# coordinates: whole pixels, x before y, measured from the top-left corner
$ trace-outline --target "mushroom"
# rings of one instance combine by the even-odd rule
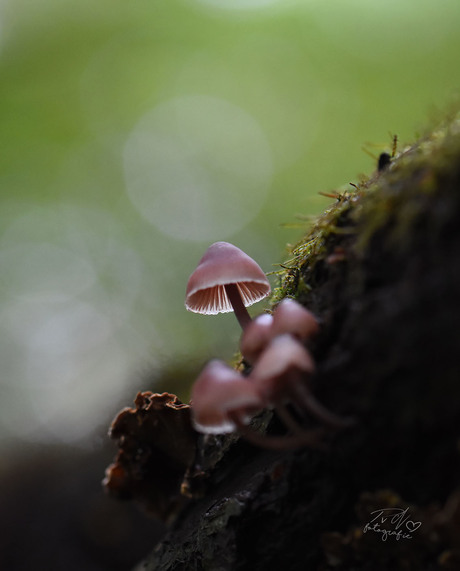
[[[232,432],[238,429],[247,440],[258,446],[270,449],[283,450],[308,445],[315,447],[321,447],[318,437],[313,431],[307,432],[303,431],[294,421],[286,423],[289,428],[295,429],[295,434],[291,436],[271,436],[258,433],[248,425],[253,415],[263,408],[266,404],[256,385],[252,383],[235,370],[218,360],[212,360],[205,367],[193,385],[191,398],[192,424],[197,431],[206,434],[222,434]]]
[[[258,389],[268,404],[276,409],[285,423],[295,430],[298,425],[284,407],[286,403],[291,402],[299,408],[304,409],[327,425],[337,428],[347,426],[351,423],[351,419],[344,419],[331,412],[317,401],[308,386],[308,380],[315,370],[315,364],[310,354],[302,344],[290,334],[283,334],[274,338],[265,349],[248,377]]]
[[[226,242],[216,242],[210,246],[201,259],[197,267],[190,277],[187,284],[185,306],[190,311],[210,315],[234,311],[243,331],[251,321],[246,307],[266,297],[270,292],[270,285],[263,271],[256,262],[236,246]]]
[[[273,316],[267,313],[263,313],[255,318],[247,327],[243,332],[240,342],[240,349],[243,356],[248,363],[254,363],[271,339],[272,335]]]
[[[277,306],[273,314],[272,338],[280,334],[289,333],[302,341],[314,335],[318,332],[319,326],[318,322],[313,314],[307,309],[293,299],[289,298],[284,298]]]
[[[270,405],[275,407],[277,403],[291,401],[296,390],[295,387],[299,382],[303,384],[306,378],[314,372],[315,368],[314,362],[308,351],[304,348],[302,344],[289,334],[282,334],[271,340],[259,358],[251,372],[249,377]]]
[[[255,412],[263,407],[263,401],[256,387],[235,370],[218,360],[212,360],[205,367],[193,385],[191,397],[192,417],[192,422],[196,430],[203,433],[214,434],[233,432],[237,426],[243,426],[247,424]]]
[[[263,314],[255,318],[247,327],[243,332],[240,343],[240,349],[243,356],[248,363],[254,363],[271,340],[280,335],[288,333],[292,335],[299,340],[303,341],[314,335],[318,332],[319,326],[315,316],[307,309],[291,298],[285,298],[276,307],[273,314]]]

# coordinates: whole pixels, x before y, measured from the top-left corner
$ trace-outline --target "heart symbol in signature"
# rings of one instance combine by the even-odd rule
[[[416,522],[410,521],[412,520],[407,520],[406,523],[406,528],[407,528],[409,532],[413,532],[417,530],[421,525],[421,523],[420,521]]]

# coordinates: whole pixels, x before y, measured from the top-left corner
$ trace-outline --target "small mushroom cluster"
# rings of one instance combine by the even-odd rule
[[[322,406],[313,395],[309,387],[309,380],[315,370],[315,364],[304,343],[318,331],[318,323],[312,313],[292,299],[286,298],[279,303],[272,314],[265,313],[252,320],[246,308],[270,294],[270,285],[263,271],[257,263],[240,249],[226,242],[216,242],[209,247],[188,281],[185,306],[188,310],[206,315],[234,311],[243,331],[240,343],[240,349],[245,361],[252,367],[247,377],[219,360],[213,360],[208,363],[194,383],[191,400],[193,424],[198,431],[207,434],[221,434],[239,430],[247,439],[261,446],[278,449],[318,444],[317,437],[313,431],[302,428],[289,411],[287,405],[291,403],[298,412],[306,411],[327,425],[337,428],[347,426],[351,420],[339,417]],[[273,408],[292,435],[283,437],[264,436],[251,429],[248,425],[253,416],[263,408]]]

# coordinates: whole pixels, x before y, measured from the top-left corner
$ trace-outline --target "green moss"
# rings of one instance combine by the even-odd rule
[[[365,256],[379,232],[385,231],[386,247],[400,248],[406,241],[410,228],[420,222],[420,214],[426,210],[426,201],[440,188],[445,172],[460,162],[460,112],[453,114],[439,126],[426,134],[413,144],[400,150],[393,157],[389,166],[380,172],[376,171],[350,191],[331,193],[337,196],[335,202],[313,222],[312,226],[301,240],[289,249],[289,259],[284,262],[279,272],[280,284],[273,292],[270,304],[275,305],[286,296],[304,299],[313,291],[317,277],[317,271],[320,266],[341,264]]]

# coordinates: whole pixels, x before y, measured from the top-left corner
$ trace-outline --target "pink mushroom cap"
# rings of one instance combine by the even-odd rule
[[[294,300],[289,298],[284,298],[278,305],[274,311],[273,318],[272,337],[286,333],[290,333],[302,341],[316,334],[319,329],[318,321],[310,311]]]
[[[201,259],[197,267],[188,280],[185,305],[188,310],[193,312],[211,315],[233,311],[233,307],[225,289],[226,285],[235,284],[238,290],[245,308],[266,297],[271,291],[269,282],[260,266],[249,256],[237,247],[227,242],[216,242],[210,246]]]
[[[272,338],[273,315],[266,313],[264,313],[254,318],[244,331],[241,337],[240,344],[240,349],[243,356],[250,364],[254,363]]]
[[[218,360],[212,360],[205,367],[193,385],[191,397],[192,421],[196,430],[200,432],[214,434],[233,432],[237,428],[230,416],[235,413],[241,422],[248,423],[251,417],[255,412],[263,407],[263,402],[256,387],[235,370]]]
[[[292,394],[292,383],[304,383],[306,378],[314,372],[315,366],[313,359],[305,347],[290,334],[284,334],[276,337],[271,341],[262,353],[248,377],[266,401],[271,405],[288,400]]]

